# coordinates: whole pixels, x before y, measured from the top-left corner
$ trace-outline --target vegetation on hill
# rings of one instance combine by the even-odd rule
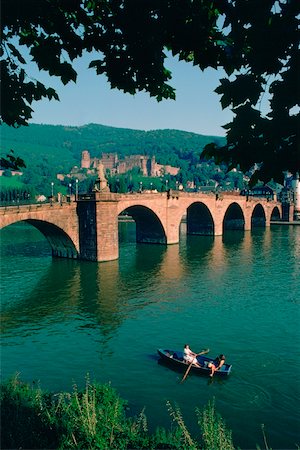
[[[47,161],[47,164],[58,172],[67,171],[74,165],[79,165],[81,158],[81,152],[85,149],[89,151],[92,157],[99,157],[103,153],[116,152],[121,157],[134,154],[155,155],[158,161],[162,164],[180,165],[180,161],[193,151],[200,154],[206,144],[213,141],[219,144],[225,143],[225,138],[213,136],[205,136],[193,133],[176,130],[159,130],[147,131],[117,128],[94,124],[90,124],[79,127],[73,127],[31,124],[30,126],[16,129],[3,125],[1,135],[2,152],[8,152],[11,148],[24,159],[27,167],[38,164],[42,161]]]
[[[218,183],[219,185],[230,189],[243,187],[243,178],[241,174],[226,174],[226,166],[221,169],[211,161],[203,161],[201,156],[204,146],[209,142],[224,143],[224,138],[215,136],[205,136],[177,130],[162,130],[144,131],[109,127],[101,125],[91,124],[80,127],[72,127],[33,124],[29,126],[15,129],[2,124],[1,144],[3,153],[8,152],[12,149],[26,161],[27,167],[23,169],[23,176],[17,179],[24,185],[24,191],[31,191],[30,198],[33,199],[32,189],[38,194],[51,195],[51,182],[55,182],[55,191],[67,194],[69,190],[69,182],[72,186],[71,189],[74,194],[76,171],[74,176],[61,182],[57,180],[57,173],[69,174],[73,167],[77,166],[80,170],[81,154],[83,150],[87,149],[93,157],[100,157],[102,153],[117,152],[120,158],[133,154],[154,155],[158,164],[176,166],[181,169],[177,176],[170,176],[166,174],[159,178],[151,178],[144,177],[137,168],[124,175],[108,176],[111,190],[117,192],[138,191],[142,182],[143,189],[152,189],[163,190],[167,187],[175,189],[180,183],[185,187],[189,180],[196,186]],[[95,176],[79,181],[79,192],[86,192],[93,187]],[[2,201],[10,201],[13,196],[7,191],[1,196]],[[2,183],[2,192],[6,184]],[[86,171],[81,171],[86,178]],[[25,197],[19,193],[20,199]]]

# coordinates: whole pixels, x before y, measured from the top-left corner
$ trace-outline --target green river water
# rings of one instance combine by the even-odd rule
[[[232,430],[235,444],[243,449],[254,449],[257,444],[264,448],[261,424],[264,424],[269,446],[275,449],[296,449],[300,442],[299,392],[300,353],[300,226],[274,226],[255,229],[251,232],[229,231],[222,237],[187,236],[182,224],[180,244],[171,246],[141,245],[135,244],[134,223],[120,223],[119,228],[120,260],[100,264],[75,260],[53,259],[47,242],[37,230],[25,224],[13,225],[1,230],[1,375],[4,380],[19,371],[23,381],[39,380],[42,388],[55,391],[71,390],[73,383],[83,387],[87,372],[92,380],[111,383],[122,397],[128,400],[131,414],[137,414],[145,407],[150,430],[159,425],[169,427],[171,423],[166,406],[167,399],[178,405],[189,428],[196,437],[199,433],[194,412],[196,407],[201,408],[215,397],[216,407]],[[156,351],[158,347],[181,349],[186,342],[196,351],[209,347],[213,356],[222,352],[233,366],[232,373],[225,381],[215,377],[212,381],[204,376],[191,375],[180,385],[182,374],[160,364]]]

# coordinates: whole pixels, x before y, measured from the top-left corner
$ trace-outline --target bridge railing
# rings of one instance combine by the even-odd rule
[[[4,214],[10,212],[21,212],[44,210],[67,208],[69,208],[71,204],[72,203],[62,203],[55,202],[51,203],[39,203],[29,204],[5,205],[7,206],[0,205],[0,214]]]
[[[87,194],[80,194],[78,197],[78,201],[115,201],[127,199],[139,198],[143,197],[144,198],[156,198],[184,197],[191,196],[189,197],[199,196],[197,195],[207,197],[207,196],[214,197],[216,194],[212,192],[204,192],[206,193],[198,192],[190,192],[170,190],[164,192],[152,191],[148,190],[146,191],[136,192],[120,193],[102,192],[98,192]]]
[[[204,198],[216,198],[216,200],[235,198],[235,199],[240,198],[246,199],[247,202],[257,202],[266,201],[275,203],[279,203],[276,199],[254,196],[244,196],[240,195],[236,192],[225,192],[221,191],[216,193],[212,192],[191,192],[171,190],[165,192],[152,192],[147,191],[127,193],[95,192],[88,194],[80,194],[75,202],[75,198],[68,201],[52,201],[40,203],[36,203],[20,202],[12,204],[10,203],[0,203],[0,210],[2,214],[6,211],[34,210],[54,208],[70,207],[78,202],[93,201],[116,201],[138,199],[142,198],[144,199],[159,199],[157,198],[166,199],[174,199],[195,197]]]

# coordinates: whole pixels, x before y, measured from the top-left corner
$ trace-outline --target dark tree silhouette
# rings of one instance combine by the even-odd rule
[[[221,105],[232,109],[235,117],[231,123],[225,125],[227,132],[227,144],[219,149],[214,143],[206,148],[205,154],[228,163],[230,167],[239,165],[244,172],[256,165],[253,182],[257,179],[267,181],[272,178],[281,182],[284,169],[294,173],[300,171],[300,151],[297,139],[297,123],[299,116],[299,76],[298,26],[300,9],[300,3],[295,0],[103,0],[2,0],[2,17],[1,72],[2,104],[1,121],[13,126],[27,125],[30,119],[32,101],[44,98],[59,99],[55,90],[27,77],[26,66],[29,58],[36,63],[39,69],[60,77],[64,84],[76,80],[77,74],[71,63],[85,52],[97,52],[99,58],[89,64],[99,75],[105,74],[111,86],[132,94],[138,91],[146,91],[158,100],[175,98],[174,88],[169,84],[173,75],[165,66],[166,50],[203,70],[209,67],[224,69],[227,75],[216,90],[221,96]],[[263,95],[270,95],[270,109],[266,117],[261,114],[260,107]]]

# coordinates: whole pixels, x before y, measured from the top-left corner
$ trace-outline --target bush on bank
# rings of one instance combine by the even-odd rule
[[[227,429],[223,420],[217,413],[213,401],[202,411],[196,410],[197,417],[202,437],[201,442],[197,442],[190,434],[185,424],[179,408],[167,401],[167,407],[174,424],[170,431],[160,427],[153,433],[148,432],[147,419],[143,411],[136,417],[126,417],[126,401],[120,398],[114,389],[109,385],[101,385],[87,381],[84,389],[78,390],[75,385],[71,393],[52,394],[41,390],[39,386],[22,383],[17,376],[1,385],[1,449],[108,449],[174,449],[233,450],[234,446],[232,441],[231,432]]]

